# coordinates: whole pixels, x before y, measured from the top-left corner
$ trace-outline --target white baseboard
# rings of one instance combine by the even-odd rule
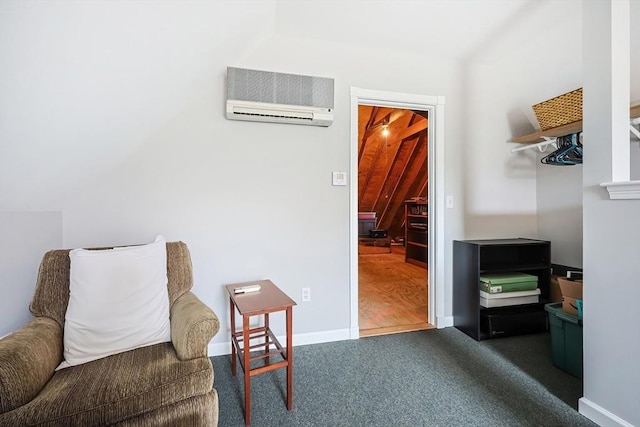
[[[294,342],[294,346],[302,345],[315,344],[329,342],[348,340],[351,339],[350,329],[344,329],[325,331],[301,334],[294,335],[293,340]],[[282,342],[283,338],[279,337],[277,338]]]
[[[360,331],[358,326],[353,327],[353,325],[350,330],[350,339],[358,339]]]
[[[578,407],[579,413],[586,417],[597,424],[602,427],[633,427],[633,425],[629,423],[603,408],[587,399],[583,397],[578,400]]]
[[[350,329],[342,329],[336,330],[307,333],[293,335],[293,346],[323,343],[330,342],[347,340],[351,339],[351,333]],[[227,355],[231,353],[231,342],[229,341],[219,343],[210,343],[208,347],[208,355],[211,356]],[[282,336],[277,336],[278,341],[284,345],[286,342],[286,337]]]
[[[453,316],[437,316],[436,319],[436,327],[439,329],[450,327],[454,326],[454,320]]]

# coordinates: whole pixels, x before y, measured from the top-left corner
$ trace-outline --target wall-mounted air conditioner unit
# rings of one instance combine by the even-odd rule
[[[245,69],[232,67],[227,67],[227,97],[226,114],[228,119],[323,126],[329,126],[333,121],[334,89],[334,79]]]

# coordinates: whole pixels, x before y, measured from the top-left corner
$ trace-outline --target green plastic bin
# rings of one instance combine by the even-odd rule
[[[577,316],[567,313],[562,310],[562,303],[551,303],[545,305],[545,309],[548,313],[552,344],[552,361],[555,366],[578,378],[582,378],[583,374],[583,334],[582,319]]]

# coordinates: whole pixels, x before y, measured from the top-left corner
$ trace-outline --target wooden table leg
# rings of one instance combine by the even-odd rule
[[[286,352],[287,360],[287,409],[292,411],[293,407],[293,355],[292,332],[292,308],[291,306],[286,309],[286,334],[287,348]]]
[[[251,409],[251,376],[250,353],[250,338],[249,330],[250,332],[249,320],[250,316],[243,316],[243,351],[242,351],[244,362],[244,376],[245,398],[245,424],[250,425]]]
[[[236,357],[236,348],[234,343],[235,327],[235,306],[231,298],[229,299],[230,305],[230,321],[231,339],[231,343],[232,351],[231,355],[232,375],[235,376],[237,372]]]
[[[269,338],[270,339],[268,334],[269,330],[269,313],[265,313],[264,316],[265,338],[265,346],[264,350],[266,355],[269,351],[270,346],[269,342]],[[266,357],[268,358],[265,358],[265,363],[266,365],[270,365],[270,357]]]

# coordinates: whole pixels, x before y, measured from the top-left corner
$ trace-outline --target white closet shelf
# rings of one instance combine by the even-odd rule
[[[512,138],[509,142],[525,144],[533,144],[541,142],[545,142],[545,137],[550,138],[554,138],[563,136],[582,131],[582,121],[577,121],[572,123],[571,123],[545,130],[540,130],[520,137]],[[634,119],[640,117],[640,104],[630,107],[630,119]]]

